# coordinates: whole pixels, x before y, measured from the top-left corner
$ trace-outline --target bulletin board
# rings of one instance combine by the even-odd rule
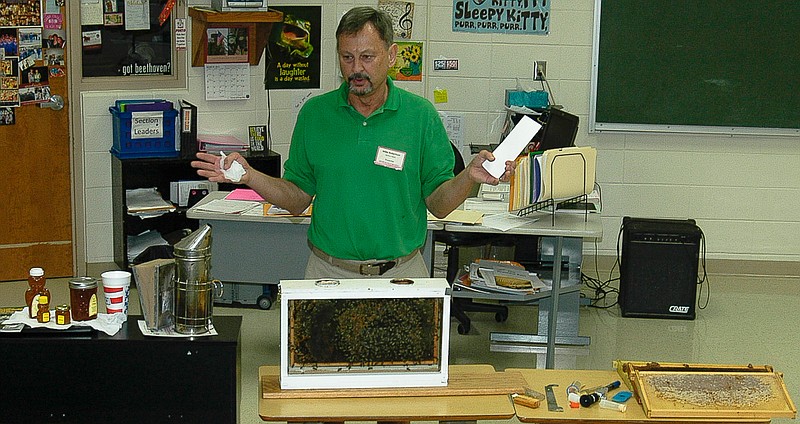
[[[797,94],[797,71],[800,67],[800,28],[795,20],[800,14],[800,2],[789,0],[758,2],[746,0],[711,0],[696,2],[621,0],[607,1],[595,0],[595,18],[590,131],[646,131],[783,135],[800,135],[800,98]]]
[[[176,71],[175,66],[175,49],[172,33],[173,19],[166,19],[163,24],[158,19],[169,0],[103,0],[92,3],[81,0],[82,77],[86,78],[97,77],[126,77],[146,75],[174,75]]]

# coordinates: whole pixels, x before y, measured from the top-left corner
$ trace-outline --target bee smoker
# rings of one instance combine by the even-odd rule
[[[184,334],[200,334],[208,332],[212,317],[213,303],[216,288],[219,292],[217,296],[222,296],[222,283],[217,280],[209,280],[209,273],[211,265],[211,226],[206,224],[177,243],[174,247],[176,270],[174,314],[176,332]]]

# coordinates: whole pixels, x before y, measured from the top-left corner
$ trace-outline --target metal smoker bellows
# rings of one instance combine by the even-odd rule
[[[209,275],[211,260],[211,226],[206,224],[174,245],[174,253],[176,265],[175,306],[174,311],[176,332],[184,334],[201,334],[208,331],[212,316],[214,289],[219,286],[219,296],[222,296],[222,284],[217,280],[209,281]]]

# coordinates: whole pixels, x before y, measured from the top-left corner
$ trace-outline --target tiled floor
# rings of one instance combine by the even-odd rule
[[[768,364],[783,373],[790,395],[795,402],[800,401],[800,344],[798,340],[800,317],[800,277],[766,277],[710,275],[710,299],[706,308],[698,311],[697,319],[692,321],[679,320],[622,318],[616,306],[606,309],[581,307],[579,335],[591,337],[591,345],[585,348],[556,349],[556,368],[587,369],[609,369],[614,359],[699,363],[742,364]],[[512,353],[491,351],[488,334],[493,331],[534,332],[536,327],[537,307],[512,306],[509,319],[503,323],[495,322],[493,314],[472,313],[472,331],[466,335],[456,334],[456,320],[452,320],[450,359],[455,364],[490,363],[500,370],[509,367],[535,367],[544,363],[543,355],[534,353]],[[250,307],[215,307],[214,313],[220,315],[239,315],[243,316],[242,337],[242,382],[241,423],[261,423],[257,413],[257,369],[259,365],[279,363],[279,312],[277,303],[271,310],[265,311]],[[22,282],[0,283],[0,304],[9,305],[21,303],[26,284]],[[49,283],[54,299],[68,299],[65,281],[56,280]],[[138,313],[138,305],[133,301],[131,313]],[[775,419],[775,423],[794,422],[787,419]],[[601,279],[608,278],[601,273]]]

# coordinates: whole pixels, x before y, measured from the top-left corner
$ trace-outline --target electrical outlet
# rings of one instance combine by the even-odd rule
[[[533,61],[533,74],[534,80],[538,80],[540,81],[546,79],[546,61]]]

